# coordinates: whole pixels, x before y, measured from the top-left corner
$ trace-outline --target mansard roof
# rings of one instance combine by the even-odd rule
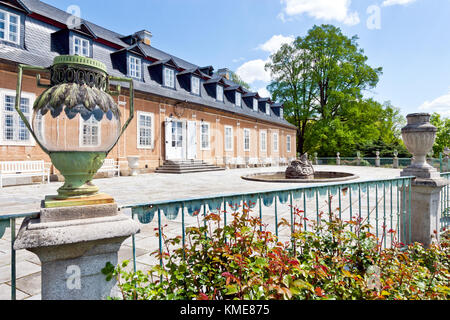
[[[211,66],[201,67],[151,46],[140,42],[130,45],[130,42],[124,41],[127,36],[104,28],[82,18],[80,28],[72,30],[82,32],[92,37],[95,42],[111,48],[111,54],[127,51],[132,52],[146,58],[151,65],[169,63],[176,67],[183,74],[191,73],[201,76],[205,80],[204,84],[221,83],[226,89],[242,91],[243,97],[253,97],[260,99],[259,93],[250,92],[234,82],[213,74],[214,68]],[[182,90],[172,90],[143,81],[135,81],[135,89],[159,96],[193,103],[240,114],[244,114],[256,119],[272,122],[293,128],[285,119],[274,117],[270,117],[262,113],[249,112],[246,108],[240,108],[222,103],[217,103],[206,97],[194,96]],[[67,23],[71,15],[64,11],[38,0],[12,0],[8,1],[0,0],[2,4],[13,6],[25,11],[31,19],[50,24],[60,29],[70,29]],[[38,52],[31,52],[25,48],[20,48],[5,46],[6,48],[0,52],[0,59],[14,62],[47,67],[52,64],[54,57],[59,54],[47,47]],[[123,71],[116,69],[111,57],[103,54],[95,57],[108,65],[108,71],[111,75],[124,76]]]

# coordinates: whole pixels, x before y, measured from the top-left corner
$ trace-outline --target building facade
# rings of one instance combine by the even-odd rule
[[[230,80],[230,73],[226,68],[215,72],[211,66],[200,67],[152,47],[150,32],[143,30],[131,35],[121,35],[84,20],[72,23],[73,18],[67,13],[37,0],[16,1],[0,1],[0,161],[44,160],[50,162],[47,156],[36,144],[14,109],[18,64],[49,67],[57,55],[81,55],[98,60],[106,65],[110,75],[133,78],[135,90],[135,116],[127,130],[108,157],[119,161],[126,171],[127,156],[139,156],[141,171],[151,172],[168,160],[201,160],[218,166],[276,164],[285,163],[296,157],[296,129],[283,118],[283,106],[246,89]],[[94,118],[81,121],[75,137],[83,148],[95,147],[106,135]],[[21,108],[25,115],[31,120],[34,100],[45,90],[37,86],[35,74],[28,73],[24,75]],[[126,121],[129,111],[128,93],[126,87],[116,99],[122,114],[122,123]],[[42,75],[44,83],[48,79],[48,75]]]

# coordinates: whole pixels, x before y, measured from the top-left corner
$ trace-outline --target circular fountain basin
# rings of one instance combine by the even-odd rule
[[[350,173],[338,172],[333,172],[319,171],[315,172],[313,177],[306,179],[286,179],[286,172],[264,173],[260,173],[243,176],[242,175],[242,179],[252,181],[266,182],[277,183],[319,183],[336,182],[354,180],[359,178],[359,176]]]

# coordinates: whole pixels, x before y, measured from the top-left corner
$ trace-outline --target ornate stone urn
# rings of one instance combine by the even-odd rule
[[[296,160],[292,161],[291,165],[287,168],[285,175],[286,175],[286,179],[313,179],[314,177],[314,169],[312,163],[308,160],[308,156],[309,155],[305,154],[298,160]]]
[[[138,168],[139,170],[139,156],[128,156],[127,159],[129,168],[131,169],[130,174],[130,176],[137,176],[139,173]]]
[[[426,158],[427,154],[432,148],[434,144],[437,132],[437,128],[435,127],[429,122],[431,115],[426,113],[415,113],[407,116],[408,125],[402,129],[402,135],[404,143],[410,153],[413,154],[413,159],[411,165],[403,171],[403,175],[412,175],[417,177],[426,179],[436,177],[439,175],[436,169],[435,169],[427,163]]]

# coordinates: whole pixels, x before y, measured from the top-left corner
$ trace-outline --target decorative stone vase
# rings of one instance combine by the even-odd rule
[[[408,168],[404,170],[405,174],[411,174],[417,177],[424,178],[432,178],[431,174],[436,177],[435,171],[437,172],[434,168],[427,163],[426,158],[428,153],[432,148],[434,144],[437,132],[437,128],[430,123],[431,115],[426,113],[415,113],[407,116],[408,125],[402,129],[402,135],[404,143],[409,152],[413,155],[412,163]]]
[[[129,156],[128,158],[127,156],[128,164],[129,168],[131,169],[130,176],[137,176],[139,172],[138,173],[139,165],[139,156]]]

